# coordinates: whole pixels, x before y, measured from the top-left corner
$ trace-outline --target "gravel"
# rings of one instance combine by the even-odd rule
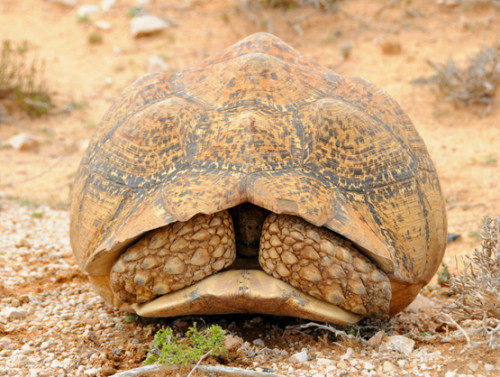
[[[92,292],[73,260],[68,237],[69,216],[66,211],[54,210],[47,206],[23,206],[11,200],[0,199],[0,375],[13,376],[102,375],[106,349],[112,344],[118,349],[123,350],[124,327],[120,313],[105,306],[100,298]],[[105,342],[109,342],[105,348],[100,346]],[[132,352],[126,348],[124,352]]]

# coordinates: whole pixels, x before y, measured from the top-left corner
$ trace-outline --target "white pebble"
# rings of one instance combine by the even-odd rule
[[[30,150],[38,146],[39,142],[38,139],[31,135],[26,133],[21,133],[19,134],[14,136],[8,140],[7,139],[7,144],[11,146],[13,148],[20,151],[25,151]],[[25,245],[20,245],[23,246]]]
[[[412,351],[415,345],[415,341],[407,337],[399,335],[395,335],[393,336],[389,336],[385,338],[383,343],[379,346],[379,352],[391,351],[395,351],[403,353],[409,355]]]
[[[106,12],[115,4],[116,0],[102,0],[101,3],[101,9],[104,11],[102,12]]]
[[[258,346],[265,347],[265,344],[263,340],[258,338],[252,341],[253,344]]]
[[[309,354],[308,356],[307,350],[302,350],[304,351],[298,352],[296,353],[291,356],[290,355],[289,361],[294,362],[302,363],[306,363],[309,359]]]
[[[148,15],[141,16],[135,17],[130,20],[130,31],[133,37],[139,37],[150,34],[159,32],[166,29],[171,26],[171,23],[163,19],[154,16]]]
[[[90,16],[99,12],[99,7],[95,5],[83,5],[78,8],[77,13],[78,17],[83,17]]]

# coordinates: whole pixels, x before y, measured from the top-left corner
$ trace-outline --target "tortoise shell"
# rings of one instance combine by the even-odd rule
[[[145,305],[128,304],[114,294],[109,281],[110,271],[121,254],[148,232],[178,222],[185,222],[200,214],[211,215],[247,202],[273,213],[293,215],[318,228],[329,230],[349,241],[391,280],[390,314],[396,313],[408,305],[434,274],[443,256],[446,239],[446,217],[437,174],[424,144],[408,117],[390,96],[364,79],[343,77],[312,61],[273,35],[260,33],[252,35],[214,56],[179,72],[146,75],[129,87],[107,113],[92,140],[79,168],[73,189],[71,209],[71,244],[78,263],[104,298],[121,309],[138,311]],[[170,309],[142,311],[143,315],[170,315],[243,311],[264,311],[288,315],[302,314],[299,304],[291,304],[289,309],[267,310],[257,303],[262,292],[251,293],[260,284],[248,288],[244,308],[228,308],[227,304],[186,305],[187,295],[175,300],[168,294],[160,298]],[[287,284],[272,278],[265,285]],[[326,315],[318,319],[342,322]],[[317,320],[311,313],[297,315]],[[307,292],[296,293],[308,300]]]

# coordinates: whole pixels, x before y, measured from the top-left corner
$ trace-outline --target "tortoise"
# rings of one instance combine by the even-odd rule
[[[433,276],[442,258],[446,241],[446,217],[438,176],[424,144],[407,115],[389,95],[362,78],[343,77],[305,57],[278,38],[265,32],[250,36],[210,58],[178,72],[147,74],[127,88],[106,114],[91,141],[77,173],[72,194],[70,238],[76,260],[104,300],[122,310],[149,317],[165,317],[196,314],[261,313],[290,316],[342,324],[355,323],[364,317],[388,317],[404,309]]]

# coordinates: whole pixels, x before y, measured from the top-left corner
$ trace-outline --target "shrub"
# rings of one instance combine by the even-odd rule
[[[453,301],[452,305],[446,308],[452,317],[459,323],[471,324],[478,323],[482,327],[481,335],[486,338],[490,347],[494,348],[500,336],[500,217],[494,218],[485,217],[481,248],[474,251],[471,257],[467,257],[463,260],[464,270],[455,275],[450,275],[449,281]]]
[[[188,330],[185,337],[180,339],[174,335],[172,329],[168,328],[161,329],[155,334],[152,348],[148,350],[147,356],[144,362],[147,365],[157,363],[168,365],[180,365],[184,366],[195,362],[208,355],[219,356],[227,351],[224,345],[225,333],[219,325],[213,325],[199,332],[196,322]]]
[[[25,112],[31,116],[37,117],[48,113],[52,105],[51,96],[43,77],[44,63],[35,59],[29,61],[26,52],[28,48],[28,44],[24,42],[17,45],[8,40],[4,40],[0,54],[0,100],[10,99]]]
[[[474,56],[469,58],[468,65],[462,69],[457,66],[454,60],[450,58],[448,62],[442,65],[429,61],[429,63],[436,71],[432,80],[437,83],[446,100],[452,101],[459,105],[484,104],[491,106],[493,99],[500,82],[500,57],[498,48],[488,47],[484,47]]]

